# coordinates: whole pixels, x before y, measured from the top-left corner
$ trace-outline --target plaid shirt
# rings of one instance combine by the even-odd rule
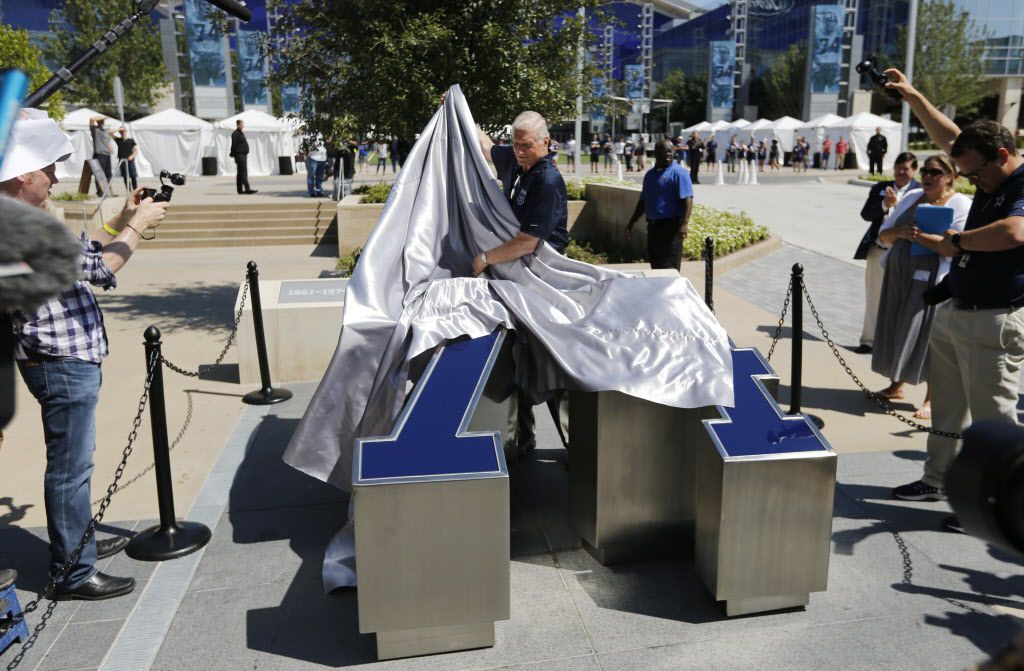
[[[41,356],[58,357],[70,357],[97,363],[108,354],[108,345],[101,311],[89,286],[93,284],[108,290],[116,287],[116,277],[102,259],[102,244],[89,239],[86,233],[82,233],[80,240],[82,247],[81,265],[83,278],[57,297],[50,300],[31,314],[15,310],[12,315],[16,338],[15,359],[26,360]]]

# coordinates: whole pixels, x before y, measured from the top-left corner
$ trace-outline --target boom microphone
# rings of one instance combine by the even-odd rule
[[[252,18],[252,13],[249,9],[233,0],[205,0],[223,10],[230,15],[243,21],[248,23]]]
[[[0,312],[17,309],[31,311],[73,285],[80,275],[81,246],[64,225],[45,211],[5,197],[0,197],[0,239],[6,241],[0,247]]]

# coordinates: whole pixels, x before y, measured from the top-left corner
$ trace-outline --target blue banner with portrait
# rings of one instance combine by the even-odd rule
[[[605,76],[592,77],[591,90],[591,96],[594,103],[591,108],[589,116],[591,127],[591,132],[602,133],[605,121],[605,114],[603,98],[607,95],[607,86]]]
[[[812,8],[813,29],[810,70],[810,84],[812,93],[838,94],[840,87],[840,74],[842,58],[843,36],[843,5],[817,5]]]
[[[709,107],[714,110],[732,110],[734,103],[735,41],[713,41],[709,43],[710,55],[709,60],[708,97]]]
[[[639,64],[628,64],[624,66],[625,79],[626,97],[632,100],[644,97],[644,78],[643,65]]]
[[[281,91],[282,113],[284,114],[300,112],[299,86],[295,85],[282,86]]]
[[[194,111],[196,116],[210,118],[223,118],[229,115],[226,69],[222,36],[215,26],[210,13],[210,5],[203,0],[185,0],[185,14],[188,51],[193,87]]]
[[[252,109],[270,113],[270,102],[266,79],[265,58],[261,49],[263,33],[255,31],[240,31],[237,35],[239,58],[239,68],[243,108],[247,110]]]

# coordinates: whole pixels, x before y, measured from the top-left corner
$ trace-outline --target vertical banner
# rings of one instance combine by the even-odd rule
[[[734,103],[735,61],[735,41],[713,41],[709,43],[710,55],[709,59],[708,98],[708,120],[712,122],[718,120],[731,120],[731,114]]]
[[[215,28],[211,19],[207,13],[209,5],[203,0],[185,0],[186,30],[196,116],[208,118],[221,118],[229,116],[225,62],[222,37]]]
[[[628,64],[624,66],[626,90],[626,97],[632,100],[639,99],[644,97],[644,78],[643,65],[639,64]]]
[[[263,111],[267,113],[271,112],[270,100],[266,82],[265,58],[261,52],[262,33],[254,31],[239,31],[237,35],[239,58],[239,67],[242,97],[243,109]]]
[[[838,94],[840,89],[840,73],[842,58],[843,34],[843,7],[839,5],[816,5],[813,9],[813,40],[812,38],[810,88],[812,93]]]
[[[601,133],[604,131],[605,119],[605,112],[602,100],[601,104],[593,104],[590,111],[590,123],[591,133]],[[607,90],[605,77],[592,77],[592,100],[599,101],[607,95]]]
[[[298,86],[293,84],[282,87],[281,90],[282,114],[300,113],[300,107],[299,90]]]

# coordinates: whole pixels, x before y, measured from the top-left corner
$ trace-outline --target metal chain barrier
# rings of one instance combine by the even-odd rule
[[[847,363],[828,333],[817,311],[805,283],[801,289],[822,336],[836,358],[847,374],[864,394],[867,399],[873,400],[884,413],[893,417],[913,428],[935,435],[958,440],[962,438],[961,434],[954,432],[941,431],[914,421],[897,412],[886,399],[874,393],[865,386]]]
[[[68,560],[53,577],[49,579],[42,591],[22,609],[20,619],[37,610],[42,600],[52,596],[56,588],[67,576],[71,569],[79,560],[85,548],[95,533],[96,528],[102,520],[113,496],[118,490],[118,483],[124,472],[133,449],[149,398],[151,384],[159,362],[154,355],[148,363],[148,368],[144,387],[121,460],[115,471],[114,479],[108,487],[105,495],[99,502],[99,508],[90,521],[81,539]],[[22,661],[26,653],[34,646],[56,607],[56,601],[51,601],[38,624],[34,628],[32,633],[6,667],[8,671],[13,671]]]
[[[792,295],[792,283],[787,283],[787,291],[780,316],[772,340],[766,359],[770,362],[777,344],[781,337],[784,321],[788,311]]]
[[[235,317],[233,325],[223,348],[211,366],[217,366],[222,362],[230,348],[236,336],[248,295],[249,291],[249,283],[245,282],[242,295]],[[169,369],[183,376],[198,378],[201,375],[199,370],[193,371],[187,370],[176,365],[163,356],[163,364]]]
[[[169,448],[169,452],[174,450],[179,444],[190,426],[193,415],[193,402],[192,391],[186,390],[186,415],[181,428]],[[155,462],[154,462],[125,482],[117,487],[117,492],[122,491],[139,480],[155,468]],[[92,505],[99,505],[103,499],[101,498],[93,502]]]

